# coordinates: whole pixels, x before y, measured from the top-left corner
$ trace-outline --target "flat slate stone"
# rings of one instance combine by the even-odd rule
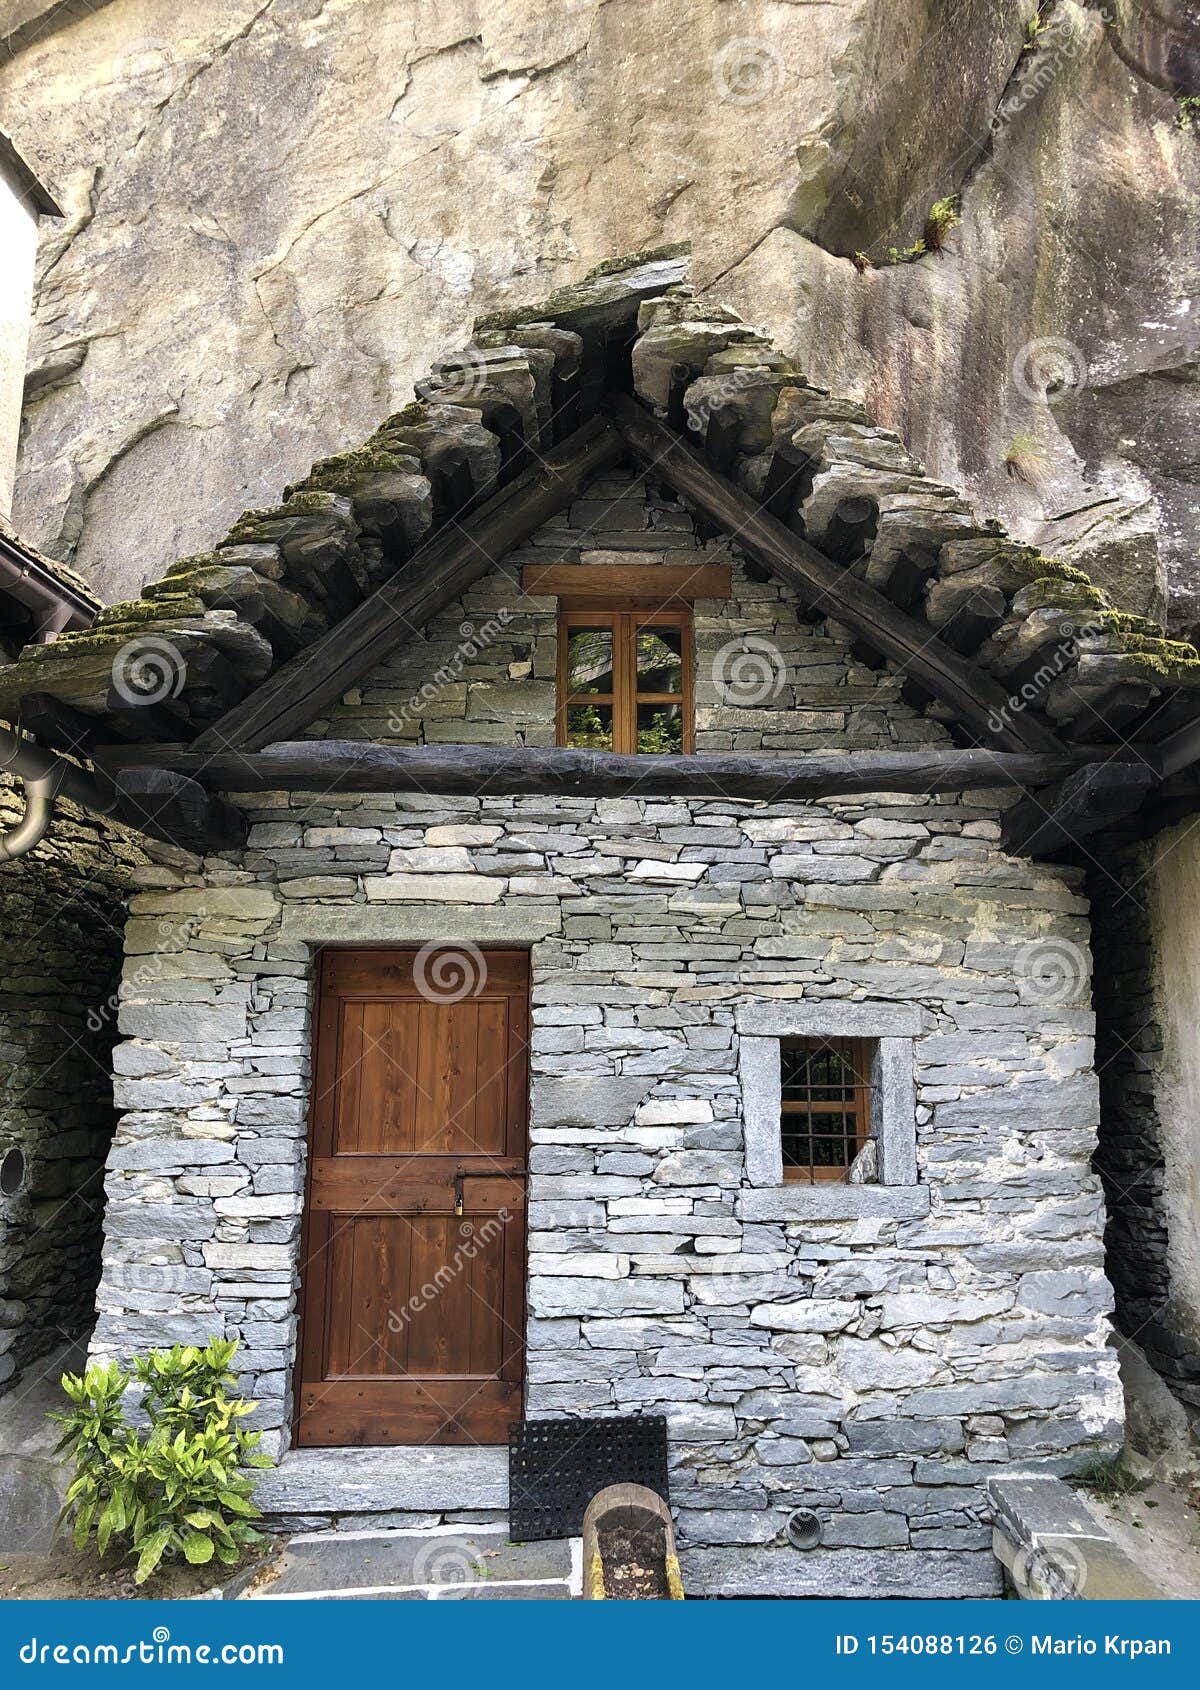
[[[402,1511],[428,1513],[469,1510],[502,1510],[508,1507],[508,1453],[506,1447],[394,1447],[371,1449],[340,1448],[295,1450],[285,1455],[277,1468],[263,1471],[256,1492],[256,1502],[266,1515],[313,1515]]]
[[[680,1561],[685,1591],[689,1597],[766,1595],[800,1597],[853,1598],[897,1597],[919,1599],[999,1596],[1002,1587],[1001,1566],[990,1552],[971,1552],[832,1549],[799,1552],[791,1548],[733,1547],[681,1550]]]
[[[515,1580],[545,1582],[568,1578],[571,1570],[570,1544],[557,1539],[527,1544],[510,1544],[505,1528],[463,1527],[411,1532],[329,1533],[293,1537],[283,1553],[279,1574],[261,1593],[268,1597],[370,1589],[427,1586],[459,1593],[474,1585],[491,1586]]]

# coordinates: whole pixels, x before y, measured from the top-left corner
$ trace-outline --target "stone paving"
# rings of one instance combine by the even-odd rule
[[[299,1535],[288,1540],[270,1568],[241,1593],[241,1600],[481,1600],[568,1600],[580,1597],[582,1589],[582,1540],[576,1539],[519,1544],[510,1543],[505,1527],[484,1525],[413,1531],[323,1533]]]

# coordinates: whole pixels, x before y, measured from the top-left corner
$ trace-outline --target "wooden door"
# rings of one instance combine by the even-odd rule
[[[439,969],[437,954],[363,949],[325,951],[320,958],[309,1169],[303,1260],[297,1443],[324,1446],[423,1443],[503,1443],[522,1410],[527,1109],[528,955],[515,950],[470,953],[478,966],[463,996],[463,973]]]

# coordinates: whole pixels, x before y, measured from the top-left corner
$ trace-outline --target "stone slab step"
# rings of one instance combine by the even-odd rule
[[[581,1592],[581,1540],[551,1540],[525,1544],[510,1543],[505,1527],[462,1525],[418,1530],[301,1534],[289,1539],[267,1574],[244,1592],[248,1600],[333,1599],[568,1599]]]

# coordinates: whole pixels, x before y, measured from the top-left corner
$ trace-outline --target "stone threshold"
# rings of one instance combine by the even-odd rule
[[[268,1515],[378,1514],[399,1512],[436,1513],[467,1510],[506,1510],[508,1505],[508,1446],[420,1446],[368,1448],[293,1449],[284,1454],[276,1468],[262,1471],[256,1489],[255,1503]]]

